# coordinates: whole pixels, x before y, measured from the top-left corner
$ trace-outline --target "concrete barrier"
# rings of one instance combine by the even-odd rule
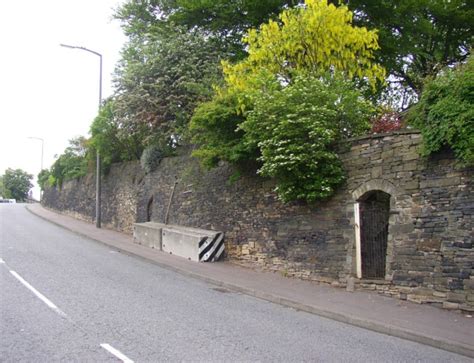
[[[224,251],[223,232],[187,227],[150,222],[138,223],[134,224],[134,240],[135,242],[149,247],[159,249],[165,252],[186,258],[193,261],[204,262],[210,262],[217,261],[222,255]]]
[[[144,223],[135,223],[134,225],[133,232],[134,242],[148,247],[157,249],[162,250],[162,228],[164,224],[149,222]]]

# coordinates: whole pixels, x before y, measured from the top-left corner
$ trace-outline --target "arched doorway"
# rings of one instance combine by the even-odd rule
[[[147,204],[147,208],[146,213],[147,213],[146,217],[146,221],[149,222],[152,220],[153,208],[154,197],[152,196],[151,196]]]
[[[366,193],[358,199],[359,216],[361,275],[362,278],[371,279],[380,279],[385,277],[388,235],[390,208],[390,194],[384,192],[379,190],[373,190]]]

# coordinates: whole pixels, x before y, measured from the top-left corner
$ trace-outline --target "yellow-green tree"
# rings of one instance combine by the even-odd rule
[[[385,70],[373,61],[373,52],[379,48],[377,32],[373,30],[369,31],[364,27],[357,27],[352,25],[353,13],[345,6],[337,7],[326,0],[306,0],[303,6],[284,10],[279,16],[277,21],[271,20],[267,23],[263,24],[257,29],[251,29],[243,39],[248,47],[248,58],[236,64],[223,63],[224,72],[229,91],[247,92],[256,87],[259,81],[258,75],[269,75],[276,76],[289,83],[295,70],[313,73],[323,71],[342,72],[350,79],[364,80],[372,86],[385,78]]]
[[[331,196],[344,179],[342,165],[334,147],[345,138],[358,135],[366,130],[373,110],[370,103],[365,99],[359,86],[374,86],[379,82],[383,82],[385,70],[373,60],[373,53],[378,47],[376,32],[352,25],[352,14],[346,6],[337,7],[324,0],[306,0],[303,6],[284,10],[276,21],[272,20],[248,32],[244,39],[249,56],[236,64],[224,63],[225,86],[219,89],[213,100],[198,107],[191,121],[190,130],[198,149],[193,153],[208,165],[216,165],[220,159],[239,165],[249,165],[248,161],[258,162],[260,175],[276,179],[276,192],[283,201],[302,200],[310,202]]]

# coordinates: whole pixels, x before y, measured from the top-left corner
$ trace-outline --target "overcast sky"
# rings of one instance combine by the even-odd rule
[[[99,57],[84,51],[59,47],[60,43],[82,46],[103,54],[103,98],[112,94],[111,75],[119,58],[119,53],[126,40],[117,21],[112,19],[113,10],[123,1],[115,0],[7,0],[0,2],[0,23],[1,45],[0,68],[0,175],[8,168],[20,168],[34,175],[35,184],[41,164],[41,141],[27,137],[44,138],[44,167],[49,168],[55,160],[54,156],[63,152],[70,139],[80,135],[87,136],[90,125],[97,112],[99,92]],[[38,197],[40,191],[36,187],[33,194]]]

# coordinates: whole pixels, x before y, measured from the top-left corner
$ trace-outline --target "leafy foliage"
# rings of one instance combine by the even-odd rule
[[[187,31],[178,27],[168,27],[131,39],[122,53],[122,60],[116,72],[115,112],[120,128],[130,135],[136,135],[145,146],[160,142],[172,146],[181,140],[192,113],[198,103],[209,99],[212,94],[212,84],[218,82],[221,76],[219,65],[221,55],[214,44],[198,31]]]
[[[254,148],[250,148],[242,142],[245,133],[237,127],[245,120],[243,115],[238,112],[239,105],[237,96],[227,93],[222,93],[215,96],[213,100],[202,104],[197,108],[190,122],[190,131],[193,136],[191,141],[201,146],[193,152],[193,155],[200,158],[203,164],[208,167],[213,167],[217,165],[220,160],[225,160],[235,164],[244,163],[249,160],[256,158],[257,152]]]
[[[5,190],[3,182],[3,175],[0,175],[0,197],[5,197],[5,199],[8,192]]]
[[[403,93],[406,87],[412,91],[412,101],[421,94],[424,78],[436,75],[443,67],[453,65],[464,60],[469,53],[473,38],[474,18],[474,2],[466,0],[399,0],[395,1],[387,0],[374,1],[370,0],[343,0],[354,13],[354,24],[372,29],[378,29],[380,49],[376,53],[377,61],[385,67],[396,85],[401,85]]]
[[[240,59],[246,56],[241,38],[246,31],[253,27],[257,27],[262,23],[279,13],[285,8],[297,4],[299,0],[169,0],[145,0],[143,1],[127,1],[117,10],[115,16],[121,20],[125,33],[131,37],[146,33],[154,32],[156,28],[174,24],[189,29],[200,29],[210,38],[218,44],[220,49],[225,53],[230,51],[233,58]]]
[[[466,0],[378,0],[328,0],[335,5],[346,4],[353,14],[353,24],[368,29],[377,29],[379,47],[374,54],[377,63],[382,65],[388,72],[388,88],[382,87],[378,91],[384,91],[378,101],[403,109],[411,103],[416,102],[422,90],[424,77],[436,75],[444,66],[451,66],[465,59],[470,52],[469,48],[472,44],[474,20],[474,2]],[[130,37],[135,37],[173,23],[183,26],[187,29],[198,29],[204,32],[206,36],[218,42],[221,50],[231,50],[232,60],[243,59],[246,55],[247,45],[241,41],[241,37],[251,28],[257,28],[263,23],[271,19],[281,24],[276,15],[286,9],[303,8],[301,0],[151,0],[136,1],[129,0],[117,10],[116,17],[121,20],[126,34]]]
[[[447,68],[436,78],[427,81],[419,103],[409,111],[409,122],[422,131],[423,136],[425,153],[431,154],[447,146],[451,147],[458,159],[467,165],[474,165],[474,59],[471,55],[465,64],[460,65],[454,69]]]
[[[259,174],[276,179],[279,197],[285,201],[298,199],[310,202],[331,195],[344,178],[342,168],[334,149],[335,143],[347,137],[359,134],[369,128],[367,122],[372,111],[370,104],[355,87],[368,83],[373,85],[384,77],[384,70],[372,61],[372,52],[378,47],[376,33],[351,26],[352,15],[345,6],[338,8],[324,0],[306,0],[306,6],[284,10],[279,16],[279,22],[271,20],[256,30],[250,30],[245,39],[249,57],[235,64],[224,63],[226,86],[218,90],[213,100],[198,107],[192,120],[190,129],[200,147],[193,153],[202,158],[205,164],[213,166],[220,160],[243,164],[257,160],[260,164]]]
[[[336,143],[345,138],[360,134],[368,129],[368,120],[372,114],[373,108],[354,87],[352,83],[340,77],[328,76],[297,76],[288,87],[280,87],[278,83],[268,87],[266,93],[262,93],[255,103],[247,118],[240,126],[245,132],[244,142],[260,149],[262,166],[259,171],[260,175],[276,178],[279,197],[284,201],[303,200],[310,202],[332,195],[344,178],[341,164],[335,151]]]
[[[41,190],[44,190],[47,186],[51,186],[50,182],[50,178],[51,174],[50,175],[50,170],[46,169],[42,169],[44,170],[41,170],[37,177],[38,185],[40,186]]]
[[[250,29],[244,39],[248,47],[249,56],[244,60],[234,65],[224,62],[224,70],[227,87],[245,92],[255,87],[256,75],[264,73],[274,76],[286,82],[290,82],[293,72],[303,70],[307,72],[331,71],[344,72],[349,79],[367,80],[374,87],[378,79],[382,81],[385,75],[384,69],[373,61],[373,53],[378,47],[376,32],[352,26],[352,14],[346,6],[337,7],[324,0],[305,0],[305,7],[299,7],[284,10],[279,16],[279,22],[271,20],[256,29]]]
[[[103,170],[107,171],[112,163],[139,159],[143,149],[142,139],[144,137],[141,132],[137,131],[130,133],[120,127],[120,122],[116,116],[114,99],[108,99],[103,105],[98,115],[93,122],[90,128],[91,137],[88,142],[87,147],[90,149],[88,155],[90,162],[94,162],[96,155],[96,151],[99,151],[101,159]]]
[[[399,130],[403,128],[404,126],[401,113],[391,110],[382,110],[377,117],[373,120],[372,124],[371,133],[385,133]]]
[[[20,169],[14,169],[8,168],[1,177],[3,188],[4,198],[11,198],[21,202],[21,201],[25,201],[28,197],[28,191],[34,186],[31,182],[34,176]]]
[[[162,149],[157,145],[151,145],[144,150],[142,154],[140,159],[140,163],[145,172],[149,173],[156,170],[164,155]]]
[[[70,140],[70,145],[65,150],[63,154],[61,154],[51,167],[49,181],[51,185],[61,186],[64,181],[77,178],[86,175],[88,170],[87,147],[87,140],[83,137],[79,137]]]

